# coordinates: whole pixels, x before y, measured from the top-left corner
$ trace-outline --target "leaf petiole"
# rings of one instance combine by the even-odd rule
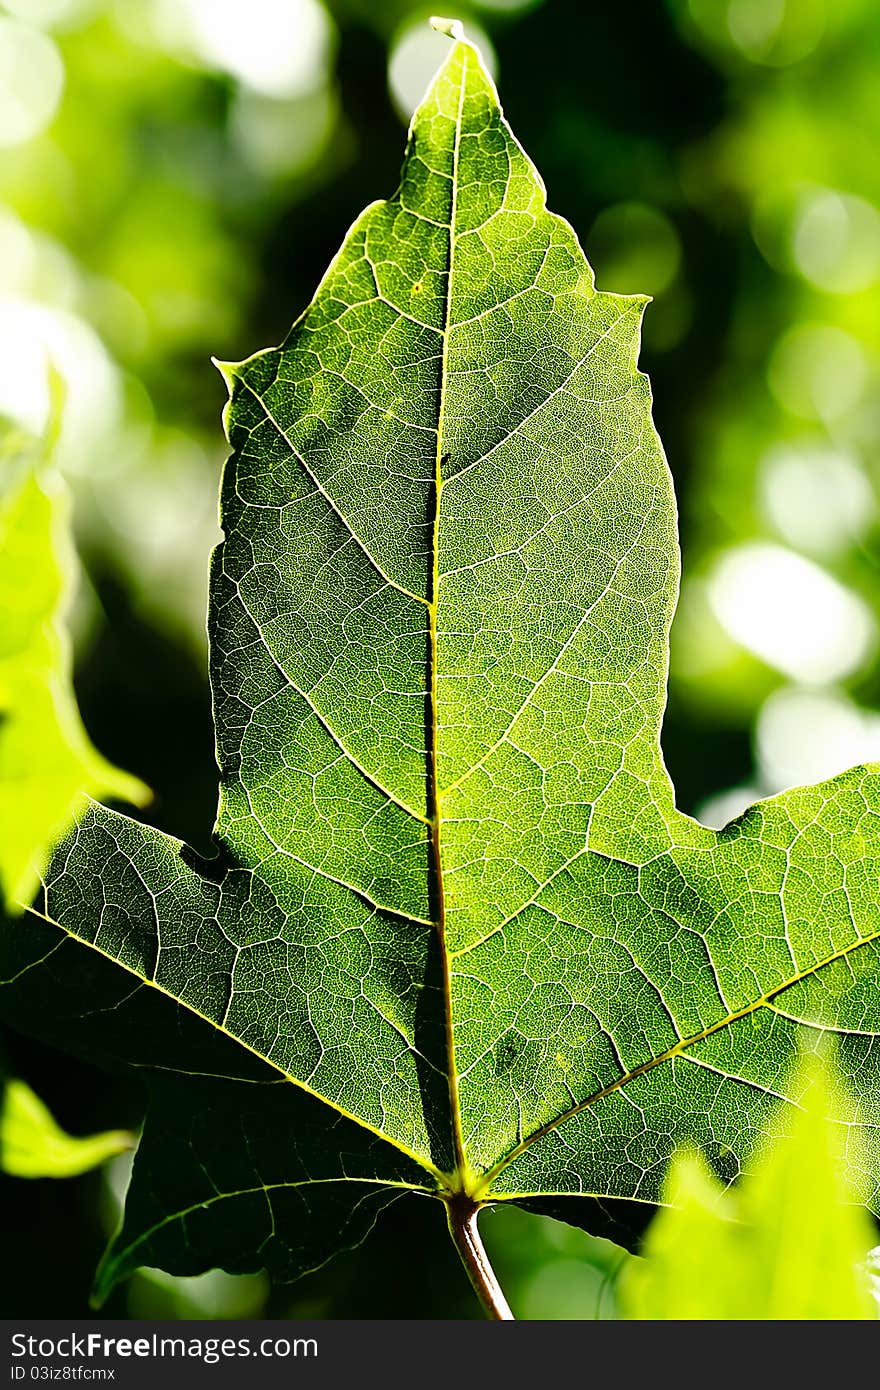
[[[478,1218],[479,1206],[466,1193],[459,1193],[447,1200],[447,1214],[450,1233],[472,1285],[487,1317],[494,1320],[514,1320],[514,1316],[509,1306],[490,1262],[478,1230]]]

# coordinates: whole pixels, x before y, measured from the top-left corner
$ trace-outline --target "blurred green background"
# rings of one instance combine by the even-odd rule
[[[880,295],[880,8],[872,0],[475,0],[454,6],[493,62],[511,123],[545,178],[550,205],[577,228],[604,290],[651,292],[642,358],[679,495],[685,582],[675,628],[664,748],[684,809],[721,825],[754,798],[880,755],[878,527]],[[37,432],[46,424],[50,359],[68,382],[59,457],[74,492],[83,577],[74,618],[78,693],[86,725],[99,750],[156,789],[148,818],[208,852],[216,796],[204,631],[207,553],[215,540],[224,386],[209,357],[239,359],[285,335],[361,207],[394,188],[407,118],[447,43],[426,26],[431,6],[387,0],[0,0],[0,413]],[[144,1274],[113,1296],[108,1316],[470,1317],[478,1314],[434,1203],[400,1203],[362,1247],[289,1289],[212,1274],[197,1282]],[[120,1159],[108,1172],[62,1182],[0,1178],[0,1232],[16,1260],[0,1305],[5,1316],[86,1316],[89,1282],[124,1182]],[[523,1317],[613,1317],[618,1250],[563,1226],[508,1210],[484,1215],[483,1230],[514,1308]],[[3,1040],[10,1070],[31,1082],[73,1133],[138,1124],[143,1099],[137,1089],[9,1033]]]

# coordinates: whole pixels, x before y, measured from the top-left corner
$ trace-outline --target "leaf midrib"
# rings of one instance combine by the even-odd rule
[[[431,550],[432,569],[428,609],[429,623],[428,658],[431,723],[431,744],[428,761],[430,842],[435,901],[437,906],[437,929],[442,982],[447,1078],[455,1165],[450,1184],[452,1190],[468,1188],[470,1167],[467,1160],[464,1140],[454,1037],[451,960],[446,941],[445,895],[442,850],[441,792],[439,782],[438,619],[440,574],[439,549],[444,452],[443,439],[448,374],[448,349],[452,307],[461,130],[468,69],[468,48],[461,44],[462,63],[453,152],[446,289],[442,337],[434,483],[434,509]]]

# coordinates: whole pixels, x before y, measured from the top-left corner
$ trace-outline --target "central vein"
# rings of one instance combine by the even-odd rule
[[[429,822],[443,996],[447,1070],[455,1164],[459,1183],[464,1184],[468,1170],[464,1149],[454,1041],[450,961],[446,943],[445,901],[442,856],[442,819],[440,801],[438,758],[439,750],[438,660],[439,541],[441,498],[443,486],[443,433],[448,365],[448,340],[451,315],[459,152],[468,58],[466,50],[462,59],[461,81],[454,137],[445,313],[442,337],[434,485],[434,508],[431,546],[432,558],[430,601],[428,606],[429,628],[428,656],[430,672]]]

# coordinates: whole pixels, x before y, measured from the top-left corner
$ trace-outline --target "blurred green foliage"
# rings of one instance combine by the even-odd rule
[[[66,615],[75,572],[69,529],[67,490],[51,462],[52,442],[31,440],[15,430],[0,430],[0,610],[4,613],[0,636],[0,902],[10,912],[22,911],[33,899],[50,850],[81,811],[87,797],[126,800],[142,806],[149,798],[148,788],[103,760],[90,743],[81,724],[73,692]]]
[[[135,1136],[125,1131],[111,1131],[75,1138],[59,1127],[46,1107],[32,1089],[20,1080],[4,1078],[0,1069],[0,1171],[19,1178],[66,1178],[78,1175],[104,1163],[109,1159],[133,1147]]]
[[[833,1097],[840,1080],[824,1058],[807,1055],[800,1066],[801,1108],[787,1118],[787,1132],[754,1160],[753,1168],[735,1189],[725,1189],[698,1154],[679,1154],[666,1178],[665,1207],[651,1223],[641,1258],[630,1258],[617,1286],[618,1305],[624,1318],[646,1320],[877,1320],[877,1305],[871,1291],[866,1263],[868,1247],[873,1243],[873,1224],[863,1207],[846,1203],[851,1194],[846,1174],[858,1168],[858,1155],[847,1148],[846,1126],[835,1119]]]
[[[665,750],[684,808],[721,823],[754,797],[880,755],[876,473],[880,462],[877,378],[880,266],[880,12],[873,0],[636,0],[614,7],[563,0],[468,0],[456,9],[491,48],[511,121],[546,178],[550,204],[577,227],[604,289],[652,292],[643,355],[681,504],[685,587],[675,629]],[[208,357],[237,359],[285,334],[360,208],[395,185],[402,121],[440,52],[425,25],[430,6],[395,0],[0,0],[0,413],[39,434],[50,412],[49,362],[67,383],[58,454],[76,498],[77,537],[86,572],[74,615],[78,693],[87,729],[101,752],[155,787],[154,822],[207,850],[216,792],[204,636],[207,552],[215,539],[224,388]],[[430,1203],[388,1216],[364,1247],[290,1289],[205,1283],[204,1308],[314,1316],[474,1316],[470,1293]],[[64,1186],[0,1180],[2,1220],[22,1259],[2,1306],[9,1315],[80,1316],[115,1200],[94,1174]],[[614,1316],[615,1249],[551,1222],[501,1210],[484,1216],[484,1230],[514,1306],[527,1316]],[[137,1124],[143,1098],[127,1086],[20,1038],[8,1038],[10,1060],[73,1132]],[[142,1277],[117,1295],[107,1314],[195,1313],[201,1293]],[[417,1266],[399,1264],[404,1247],[419,1249]]]

